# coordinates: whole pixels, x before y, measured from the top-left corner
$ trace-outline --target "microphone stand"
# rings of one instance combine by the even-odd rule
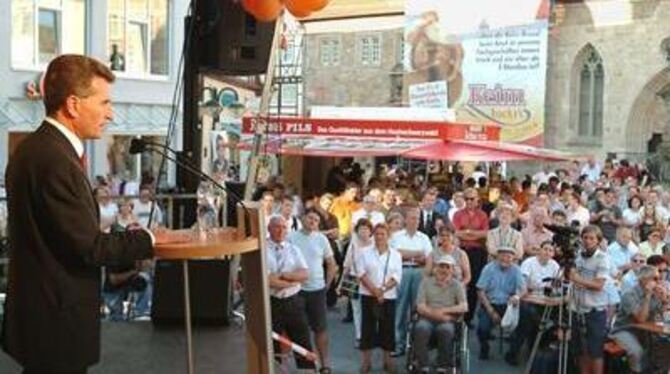
[[[190,172],[212,183],[213,185],[229,194],[235,198],[236,202],[240,204],[249,216],[249,212],[241,197],[232,191],[230,191],[213,178],[195,167],[186,162],[184,162],[164,151],[162,145],[158,145],[154,143],[145,143],[147,147],[144,149],[155,152],[185,169]],[[174,153],[175,151],[167,147],[164,148]]]
[[[179,166],[182,166],[190,172],[203,178],[211,182],[217,187],[230,194],[246,209],[243,203],[243,199],[238,194],[222,185],[205,173],[197,169],[197,166],[193,165],[187,161],[181,161],[176,158],[177,152],[171,148],[162,144],[153,142],[143,141],[142,140],[143,150],[147,150],[154,151],[172,161]],[[176,156],[171,158],[168,153],[168,152]]]

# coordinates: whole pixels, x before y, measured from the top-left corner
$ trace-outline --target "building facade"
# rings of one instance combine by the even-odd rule
[[[665,141],[670,140],[670,21],[670,0],[599,0],[559,4],[555,10],[556,24],[550,34],[547,88],[547,123],[545,135],[547,146],[584,151],[597,150],[601,156],[611,151],[625,157],[644,158],[653,135],[665,135]]]
[[[86,145],[91,167],[90,175],[104,175],[111,173],[123,178],[138,179],[142,171],[155,173],[157,161],[148,155],[129,157],[126,150],[131,137],[141,136],[164,139],[172,111],[173,90],[179,78],[177,71],[183,44],[184,22],[189,0],[10,0],[0,2],[0,71],[0,158],[0,170],[4,170],[13,149],[24,136],[38,127],[44,116],[39,82],[49,60],[62,53],[74,53],[85,54],[106,62],[115,72],[117,79],[112,91],[115,115],[103,138]]]
[[[367,107],[402,106],[402,84],[403,18],[401,13],[393,15],[376,15],[372,17],[310,21],[305,23],[304,68],[305,109],[317,105]]]

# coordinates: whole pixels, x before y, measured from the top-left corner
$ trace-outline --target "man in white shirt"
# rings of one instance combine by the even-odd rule
[[[384,223],[385,219],[384,214],[377,210],[378,202],[376,197],[372,195],[368,194],[363,199],[363,203],[361,208],[352,213],[352,230],[361,218],[366,218],[372,223],[373,227],[380,223]]]
[[[329,368],[328,338],[326,316],[327,312],[326,303],[326,293],[337,273],[337,267],[330,244],[326,236],[319,231],[320,215],[314,209],[308,209],[303,218],[303,228],[290,234],[288,241],[299,248],[307,264],[309,275],[308,279],[302,283],[302,289],[299,294],[303,301],[305,313],[311,330],[313,331],[322,369]]]
[[[309,276],[308,266],[299,248],[287,241],[287,222],[280,216],[273,216],[269,221],[268,226],[269,238],[267,252],[268,283],[270,290],[272,325],[273,331],[279,334],[286,333],[293,342],[311,351],[311,345],[308,325],[305,317],[302,299],[298,297],[302,283],[308,280]],[[296,364],[299,369],[315,369],[314,363],[297,354],[295,356]]]
[[[94,193],[95,198],[98,203],[100,218],[100,228],[102,232],[109,233],[112,225],[116,222],[116,218],[118,213],[118,204],[111,200],[110,196],[110,192],[108,188],[104,186],[100,186],[95,188]]]
[[[546,241],[541,244],[538,255],[530,257],[523,261],[521,266],[521,270],[525,280],[528,292],[535,293],[542,293],[545,287],[550,286],[551,282],[549,281],[545,281],[545,279],[550,278],[554,279],[558,277],[559,269],[560,268],[558,264],[553,258],[555,254],[555,249],[551,241]]]
[[[405,220],[405,229],[399,231],[392,235],[389,245],[400,253],[402,258],[403,266],[402,280],[398,288],[398,297],[396,303],[396,320],[395,324],[396,350],[393,355],[395,357],[404,355],[407,330],[407,324],[410,312],[415,303],[418,293],[418,289],[422,279],[423,267],[427,258],[433,250],[432,244],[428,236],[418,230],[420,211],[418,208],[411,208],[406,211]]]
[[[594,157],[591,156],[581,170],[580,175],[586,175],[588,180],[591,182],[596,182],[600,177],[601,169],[600,165],[596,162]]]
[[[566,210],[567,221],[569,225],[574,221],[579,222],[580,229],[588,225],[590,220],[590,214],[588,209],[581,205],[581,197],[575,192],[569,196],[568,201],[568,206]]]
[[[140,188],[139,195],[139,199],[135,200],[134,205],[134,212],[141,226],[147,228],[149,223],[149,218],[151,214],[152,205],[154,205],[152,202],[153,198],[151,188],[145,185]],[[161,226],[163,223],[163,215],[159,205],[156,203],[154,207],[152,222],[151,227]]]
[[[533,175],[532,180],[535,185],[539,186],[543,184],[548,184],[549,178],[556,175],[555,173],[551,172],[549,166],[546,164],[544,164],[541,170]]]

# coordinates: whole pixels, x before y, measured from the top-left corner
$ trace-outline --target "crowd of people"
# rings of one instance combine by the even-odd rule
[[[137,261],[133,266],[105,266],[102,290],[103,301],[102,312],[109,321],[150,320],[153,291],[153,271],[154,265],[152,260]],[[98,205],[100,217],[100,229],[104,232],[122,232],[140,227],[147,229],[165,225],[160,204],[153,204],[153,187],[148,184],[139,185],[136,189],[125,189],[121,186],[115,186],[105,178],[97,177],[93,192]]]
[[[652,360],[643,332],[633,327],[637,323],[661,321],[670,302],[670,286],[667,268],[670,257],[670,192],[654,182],[645,170],[624,160],[607,160],[602,164],[592,160],[545,166],[536,174],[506,179],[478,168],[466,176],[458,164],[443,172],[434,173],[428,180],[397,168],[384,167],[372,176],[344,161],[329,173],[326,193],[299,197],[273,178],[256,193],[267,219],[270,246],[268,250],[273,328],[309,350],[315,345],[321,373],[331,372],[328,351],[326,311],[337,304],[338,297],[347,296],[348,313],[343,322],[353,322],[355,345],[361,352],[361,373],[372,370],[371,350],[383,349],[383,368],[391,373],[396,369],[394,358],[406,355],[410,342],[419,372],[432,372],[428,352],[434,339],[437,343],[436,372],[446,372],[459,364],[452,357],[457,325],[463,324],[475,330],[479,341],[479,360],[490,360],[490,341],[509,305],[519,308],[520,318],[509,338],[509,348],[503,360],[517,367],[523,346],[531,346],[538,331],[542,309],[529,301],[529,297],[560,291],[573,318],[568,331],[556,332],[556,339],[570,339],[570,354],[581,373],[603,373],[605,344],[609,339],[625,349],[632,372],[669,367],[662,361],[664,345],[654,345],[656,359]],[[315,369],[317,364],[296,354],[298,368]]]

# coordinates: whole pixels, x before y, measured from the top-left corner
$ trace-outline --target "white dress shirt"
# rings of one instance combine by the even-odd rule
[[[432,243],[427,235],[417,230],[413,235],[409,234],[405,228],[393,234],[389,242],[389,246],[397,250],[411,251],[422,252],[427,257],[432,253],[433,249]]]
[[[51,124],[63,134],[72,145],[78,157],[81,158],[84,153],[84,146],[82,140],[75,134],[72,131],[56,120],[50,117],[46,117],[45,121]]]
[[[307,264],[299,248],[287,241],[280,243],[276,243],[268,239],[267,258],[267,268],[269,274],[279,274],[283,272],[290,272],[302,269],[308,270]],[[283,289],[279,289],[270,288],[270,295],[277,298],[288,298],[298,293],[301,289],[300,283],[297,283],[293,286]]]

